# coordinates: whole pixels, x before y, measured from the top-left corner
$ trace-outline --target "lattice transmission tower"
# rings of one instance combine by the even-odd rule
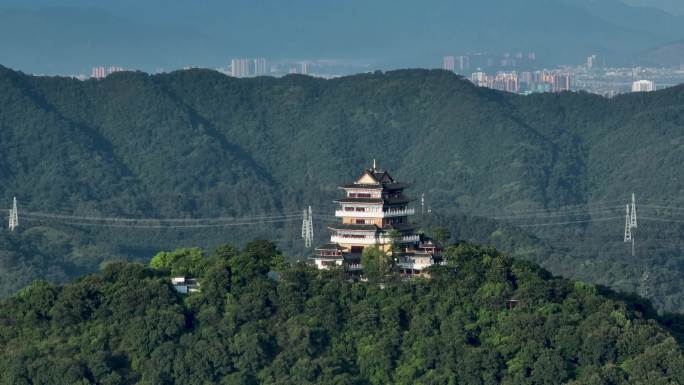
[[[635,195],[636,194],[632,193],[632,198],[631,205],[629,204],[626,205],[626,211],[625,226],[624,239],[624,243],[631,242],[632,257],[635,255],[635,238],[633,230],[637,228],[637,219],[636,206]]]
[[[308,209],[303,211],[302,232],[302,238],[304,239],[304,243],[306,248],[311,248],[313,243],[313,219],[311,206],[309,206]]]
[[[8,226],[10,231],[14,231],[19,225],[18,214],[17,200],[15,196],[13,200],[13,204],[9,212],[9,222]]]

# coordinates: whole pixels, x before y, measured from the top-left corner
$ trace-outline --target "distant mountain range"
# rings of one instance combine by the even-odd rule
[[[406,70],[365,74],[328,80],[296,75],[274,78],[235,79],[210,70],[179,71],[161,75],[127,72],[113,74],[102,80],[81,81],[57,77],[33,77],[0,66],[0,205],[10,206],[13,195],[20,200],[20,229],[16,232],[0,231],[0,293],[9,294],[36,276],[58,281],[96,269],[104,262],[126,258],[147,259],[158,250],[187,246],[211,247],[224,242],[242,243],[253,238],[272,238],[294,258],[308,255],[301,245],[298,212],[311,204],[315,210],[317,242],[324,242],[334,208],[332,200],[339,196],[338,185],[353,178],[375,158],[398,179],[412,183],[409,194],[425,193],[427,204],[457,238],[495,244],[515,255],[534,260],[555,273],[642,294],[662,309],[682,311],[684,304],[680,283],[684,268],[683,181],[680,174],[684,151],[684,86],[608,99],[583,93],[544,94],[521,96],[480,88],[445,70]],[[290,214],[286,222],[202,228],[155,228],[154,218],[254,218]],[[623,242],[624,204],[634,191],[637,195],[640,217],[635,258]],[[103,223],[102,218],[146,218],[147,228],[129,228],[124,221]]]
[[[441,55],[455,53],[536,51],[541,65],[582,63],[586,56],[596,53],[604,56],[609,64],[633,64],[640,61],[639,53],[684,38],[684,16],[674,16],[656,8],[631,7],[617,0],[590,1],[548,0],[528,0],[521,2],[502,0],[434,0],[419,2],[405,0],[349,1],[342,4],[308,0],[255,2],[243,0],[226,2],[211,0],[189,6],[187,2],[153,0],[142,2],[127,0],[107,3],[83,0],[62,1],[59,8],[52,2],[40,0],[27,1],[6,0],[0,8],[0,63],[34,73],[86,73],[94,65],[117,65],[151,71],[189,66],[225,67],[231,57],[260,56],[271,58],[337,58],[365,60],[375,68],[418,67],[439,67]]]
[[[684,15],[684,2],[677,0],[623,0],[626,4],[640,6],[652,7],[656,7],[676,15]]]

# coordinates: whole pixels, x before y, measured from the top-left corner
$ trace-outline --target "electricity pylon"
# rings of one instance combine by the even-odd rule
[[[313,223],[312,210],[310,205],[307,210],[303,210],[302,233],[302,238],[304,239],[305,247],[308,248],[312,248],[313,238]]]
[[[14,231],[19,225],[18,217],[18,213],[17,202],[16,197],[14,197],[12,207],[9,212],[9,223],[8,228],[9,226],[10,231]]]
[[[631,222],[630,207],[628,203],[626,206],[625,228],[624,237],[624,241],[625,243],[630,242],[632,242],[632,255],[634,255],[634,239],[632,236],[631,228],[632,230]]]

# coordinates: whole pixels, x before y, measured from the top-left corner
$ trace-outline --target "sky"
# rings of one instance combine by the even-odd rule
[[[655,8],[642,9],[632,8],[617,0],[344,0],[333,2],[314,0],[205,0],[199,1],[175,0],[0,0],[0,65],[34,73],[57,74],[89,73],[92,66],[120,66],[148,71],[169,70],[190,66],[225,67],[232,57],[264,57],[270,60],[305,60],[320,59],[366,63],[379,69],[438,66],[443,55],[479,52],[536,52],[541,65],[575,64],[583,62],[589,54],[599,54],[613,63],[635,63],[643,52],[684,39],[684,17],[677,17]],[[624,0],[644,4],[666,6],[669,0]],[[679,5],[672,0],[670,7]]]

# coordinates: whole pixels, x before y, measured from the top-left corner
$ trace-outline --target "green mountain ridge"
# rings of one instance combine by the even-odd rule
[[[0,267],[3,277],[22,270],[22,278],[2,279],[2,292],[11,294],[35,276],[67,277],[97,269],[102,262],[131,258],[146,261],[156,250],[198,245],[205,247],[261,237],[275,239],[289,255],[303,257],[297,218],[290,217],[280,223],[202,228],[169,228],[111,227],[91,217],[152,218],[247,218],[295,213],[312,204],[318,217],[315,231],[318,241],[324,241],[340,183],[351,179],[375,158],[398,179],[412,182],[411,193],[416,196],[424,192],[431,211],[469,224],[488,216],[487,232],[472,232],[462,239],[496,243],[497,233],[517,233],[502,245],[506,251],[534,260],[553,272],[649,297],[661,310],[682,311],[684,302],[677,283],[684,269],[680,207],[684,186],[677,170],[683,159],[684,87],[607,99],[583,93],[541,94],[526,97],[480,88],[446,71],[410,70],[370,73],[328,80],[297,75],[275,78],[234,79],[210,70],[191,70],[151,76],[143,73],[116,73],[102,80],[80,81],[66,78],[28,76],[3,67],[0,71],[0,200],[9,203],[14,195],[20,200],[20,233],[3,235],[8,245]],[[624,206],[631,192],[636,192],[641,217],[658,219],[640,221],[635,258],[622,242]],[[40,213],[87,219],[60,219]],[[531,254],[526,244],[539,243]],[[20,245],[25,252],[13,254]]]

